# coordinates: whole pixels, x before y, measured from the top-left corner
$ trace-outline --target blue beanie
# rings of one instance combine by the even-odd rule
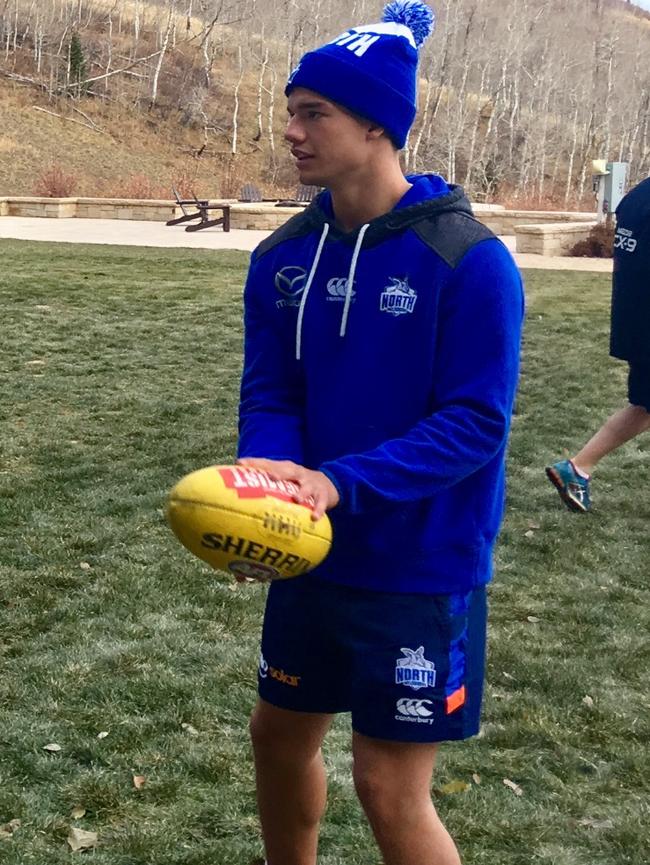
[[[384,128],[399,149],[403,147],[416,114],[418,49],[434,29],[435,17],[432,9],[420,0],[395,0],[385,7],[381,23],[351,28],[328,44],[305,54],[290,76],[285,91],[287,97],[294,88],[301,87],[314,91]]]

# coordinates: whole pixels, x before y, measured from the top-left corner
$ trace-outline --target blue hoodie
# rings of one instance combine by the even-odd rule
[[[464,193],[433,174],[407,178],[413,185],[391,212],[346,235],[335,225],[328,191],[263,242],[253,253],[245,291],[245,355],[241,390],[239,456],[290,460],[325,473],[339,491],[340,502],[329,514],[333,527],[333,550],[313,574],[324,580],[374,590],[431,594],[465,591],[491,579],[493,545],[503,516],[506,444],[517,380],[524,295],[518,270],[504,245],[474,218]]]

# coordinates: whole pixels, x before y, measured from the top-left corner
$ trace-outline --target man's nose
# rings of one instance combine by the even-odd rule
[[[288,118],[284,136],[286,141],[292,144],[297,143],[304,140],[304,131],[302,125],[296,116]]]

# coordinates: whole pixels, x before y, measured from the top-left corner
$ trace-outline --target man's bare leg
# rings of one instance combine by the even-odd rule
[[[354,772],[356,790],[383,856],[384,865],[460,865],[461,860],[454,842],[437,815],[431,797],[430,787],[437,749],[435,744],[401,743],[369,738],[356,733],[353,738]]]
[[[255,760],[258,806],[265,846],[267,865],[315,865],[317,852],[319,825],[326,806],[326,776],[320,748],[323,739],[332,721],[331,715],[287,711],[260,700],[253,711],[250,727]]]
[[[602,458],[622,445],[650,428],[650,413],[643,407],[632,405],[628,405],[608,418],[600,429],[572,459],[574,467],[586,475],[590,475],[597,464]]]

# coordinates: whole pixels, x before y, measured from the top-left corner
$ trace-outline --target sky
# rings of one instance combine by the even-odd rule
[[[636,5],[640,7],[649,11],[650,11],[650,0],[633,0],[634,5]]]

